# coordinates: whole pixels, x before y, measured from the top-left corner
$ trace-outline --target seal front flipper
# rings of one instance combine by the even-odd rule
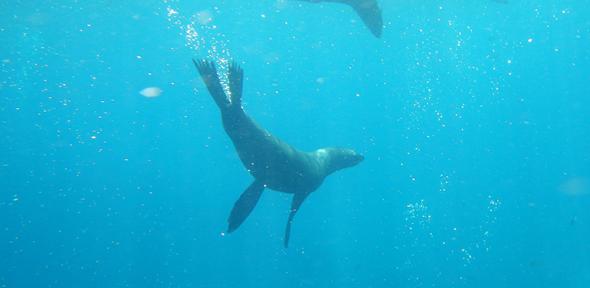
[[[265,187],[263,183],[259,181],[254,181],[242,194],[240,197],[235,203],[228,220],[228,233],[235,231],[244,221],[255,207]]]
[[[285,249],[286,248],[288,248],[288,242],[289,244],[291,225],[294,217],[303,202],[307,196],[309,194],[305,193],[296,193],[293,197],[291,208],[288,220],[286,227],[284,242]]]
[[[201,60],[197,61],[193,59],[193,62],[200,74],[210,94],[216,103],[218,107],[222,110],[227,109],[230,105],[228,98],[223,89],[220,82],[214,63],[206,60]]]
[[[365,25],[366,25],[377,38],[381,37],[383,26],[382,14],[381,10],[378,5],[376,0],[358,0],[360,1],[350,3],[351,5],[359,16],[360,16]]]

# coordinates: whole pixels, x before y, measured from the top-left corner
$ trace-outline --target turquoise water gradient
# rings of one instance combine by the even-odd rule
[[[331,3],[317,4],[286,0],[244,1],[3,1],[0,7],[0,287],[518,287],[590,287],[590,5],[588,1],[406,1],[380,0],[385,24],[382,39],[374,38],[349,7]],[[367,158],[358,166],[333,174],[303,205],[294,222],[289,250],[281,245],[291,197],[267,190],[246,222],[232,235],[223,234],[232,204],[253,179],[243,167],[222,128],[218,110],[197,75],[190,58],[208,58],[224,68],[231,59],[239,62],[245,70],[244,105],[247,112],[276,136],[305,151],[331,145],[354,148]],[[159,97],[146,98],[138,92],[150,86],[163,90]]]

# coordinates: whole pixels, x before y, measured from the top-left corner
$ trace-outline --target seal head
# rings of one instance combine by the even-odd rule
[[[346,168],[352,167],[358,164],[364,160],[364,156],[357,153],[352,149],[344,148],[335,148],[331,147],[329,148],[322,148],[315,151],[315,153],[320,161],[323,161],[323,165],[326,172],[326,176],[336,171]]]

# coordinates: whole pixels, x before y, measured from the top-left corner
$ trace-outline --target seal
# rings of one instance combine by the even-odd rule
[[[312,3],[329,2],[342,3],[351,6],[360,17],[364,23],[369,29],[375,37],[380,38],[382,34],[383,21],[382,18],[382,12],[376,0],[299,0],[297,1],[314,2]]]
[[[256,205],[262,193],[265,188],[282,192],[293,194],[291,207],[285,231],[284,246],[288,246],[291,226],[293,219],[306,197],[320,186],[326,177],[336,171],[357,165],[365,158],[351,149],[327,147],[310,152],[304,152],[297,149],[269,133],[246,114],[242,106],[243,70],[234,62],[229,65],[228,78],[229,95],[226,94],[220,82],[214,63],[203,60],[193,61],[211,96],[220,110],[224,129],[230,138],[244,166],[255,179],[234,204],[228,220],[228,233],[235,231],[244,221]]]

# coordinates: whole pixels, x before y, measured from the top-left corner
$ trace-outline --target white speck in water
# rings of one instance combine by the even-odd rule
[[[139,92],[142,96],[149,98],[152,98],[160,96],[163,91],[158,87],[148,87],[143,89]]]
[[[178,14],[178,12],[174,9],[170,7],[167,7],[167,13],[168,17],[170,17]]]
[[[199,24],[200,23],[202,25],[206,25],[213,21],[213,18],[211,14],[208,10],[203,10],[196,13],[196,17]]]

